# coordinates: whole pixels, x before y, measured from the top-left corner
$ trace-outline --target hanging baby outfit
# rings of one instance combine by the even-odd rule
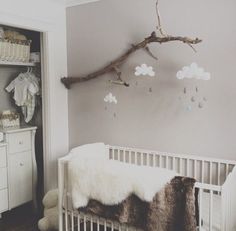
[[[17,106],[21,107],[25,122],[27,123],[31,121],[33,117],[35,109],[36,103],[36,95],[39,95],[40,88],[39,85],[39,79],[32,73],[28,71],[24,73],[20,73],[5,89],[9,92],[14,91],[14,93],[13,97]]]

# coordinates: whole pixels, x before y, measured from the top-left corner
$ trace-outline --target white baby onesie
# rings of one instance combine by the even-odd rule
[[[22,114],[23,112],[25,122],[27,123],[33,118],[35,107],[35,95],[39,93],[39,80],[33,74],[29,73],[21,73],[5,88],[9,92],[14,91],[14,95],[13,97],[17,106],[20,106],[22,109]]]
[[[6,88],[7,91],[10,92],[13,90],[14,90],[14,97],[13,97],[17,106],[23,106],[25,103],[27,99],[28,90],[32,84],[26,77],[25,74],[22,73],[18,75]]]

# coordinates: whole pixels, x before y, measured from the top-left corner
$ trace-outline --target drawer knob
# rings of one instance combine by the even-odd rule
[[[20,166],[24,166],[24,164],[22,163],[20,163]]]
[[[22,145],[23,143],[23,141],[19,141],[19,145]]]

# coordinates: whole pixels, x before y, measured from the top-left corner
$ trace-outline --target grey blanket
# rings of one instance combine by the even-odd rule
[[[101,217],[112,220],[147,231],[196,231],[197,221],[196,219],[198,211],[197,204],[195,200],[194,187],[195,180],[191,178],[181,177],[176,177],[159,192],[155,196],[152,202],[150,203],[143,201],[133,194],[128,197],[121,203],[117,205],[107,206],[95,200],[90,200],[86,208],[80,208],[80,211],[86,213],[94,214]]]

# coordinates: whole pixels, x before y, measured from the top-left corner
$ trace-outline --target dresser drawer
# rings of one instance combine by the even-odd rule
[[[7,168],[0,168],[0,190],[3,189],[7,188]]]
[[[32,165],[32,159],[31,152],[29,151],[27,152],[23,152],[9,155],[9,187],[10,193],[9,204],[10,208],[14,208],[20,205],[30,201],[32,200],[32,187],[33,189],[32,180],[33,182],[32,170],[33,166]]]
[[[0,168],[5,167],[7,166],[6,155],[6,147],[4,146],[2,147],[0,147]]]
[[[21,132],[10,134],[8,134],[9,153],[14,153],[27,151],[31,149],[31,132],[29,131],[25,131],[27,132]]]
[[[6,189],[2,190],[0,190],[0,213],[5,211],[8,210],[8,190]]]

